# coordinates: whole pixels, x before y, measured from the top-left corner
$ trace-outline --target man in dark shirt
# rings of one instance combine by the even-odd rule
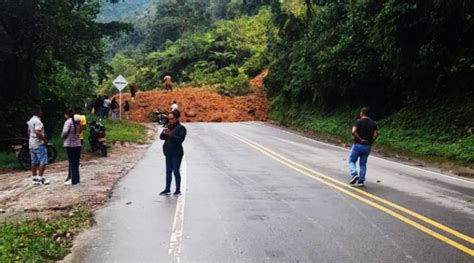
[[[377,124],[367,116],[369,111],[367,107],[363,107],[360,112],[360,118],[354,124],[352,131],[353,136],[355,141],[353,146],[349,158],[349,164],[352,180],[351,178],[350,184],[356,184],[359,186],[364,186],[365,177],[366,173],[366,165],[368,157],[370,153],[372,144],[375,142],[378,137],[378,131]],[[356,162],[359,158],[360,176],[357,172]]]

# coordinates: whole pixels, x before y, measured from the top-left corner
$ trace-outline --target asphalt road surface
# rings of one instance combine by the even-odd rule
[[[348,185],[348,150],[308,139],[264,123],[227,123],[223,124],[187,123],[188,135],[184,145],[186,155],[182,165],[184,195],[178,198],[158,196],[164,185],[164,160],[159,139],[154,143],[146,156],[117,186],[109,203],[96,213],[97,225],[94,236],[84,247],[75,253],[74,261],[79,262],[355,262],[474,262],[474,181],[428,171],[373,156],[369,158],[366,188],[356,188]]]

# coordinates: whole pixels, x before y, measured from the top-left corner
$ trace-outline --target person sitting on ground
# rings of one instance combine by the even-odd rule
[[[354,124],[352,129],[352,133],[354,137],[354,141],[349,158],[349,163],[351,178],[350,184],[356,184],[362,187],[364,186],[366,171],[366,165],[371,149],[372,144],[377,140],[378,136],[378,131],[377,124],[372,120],[368,116],[369,109],[367,107],[363,107],[360,112],[360,118]],[[357,173],[356,163],[359,158],[360,174]]]
[[[168,115],[168,119],[169,123],[168,128],[164,129],[160,135],[160,139],[164,141],[163,148],[163,152],[165,156],[166,162],[166,185],[164,191],[161,192],[160,195],[169,195],[171,192],[171,188],[172,174],[174,174],[176,186],[176,191],[175,189],[174,195],[178,196],[181,195],[181,182],[180,167],[182,159],[184,154],[184,150],[182,144],[184,142],[187,132],[185,127],[179,123],[180,114],[178,112],[174,111]]]
[[[33,116],[31,118],[27,123],[28,127],[29,145],[30,152],[31,156],[31,169],[33,177],[32,181],[34,185],[45,185],[49,184],[49,180],[45,179],[44,176],[45,168],[48,163],[47,148],[48,142],[46,138],[44,126],[41,120],[43,113],[41,107],[35,104],[32,108],[32,112]],[[37,172],[37,168],[39,168],[38,175]]]

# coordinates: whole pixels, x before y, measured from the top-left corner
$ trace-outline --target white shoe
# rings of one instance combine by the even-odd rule
[[[49,185],[50,183],[51,182],[43,177],[40,177],[38,180],[39,184],[45,185]]]
[[[70,178],[69,181],[68,179],[65,183],[64,181],[64,185],[72,185],[72,182]]]
[[[33,185],[39,185],[40,183],[37,176],[35,177],[33,177],[32,181]]]

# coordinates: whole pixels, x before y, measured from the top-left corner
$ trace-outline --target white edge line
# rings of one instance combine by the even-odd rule
[[[456,177],[456,175],[448,175],[437,172],[432,171],[425,169],[420,168],[397,162],[380,157],[376,156],[372,156],[370,157],[374,158],[395,164],[403,166],[417,170],[425,172],[444,177],[449,179],[453,179],[458,181],[467,183],[474,184],[474,181],[469,180]],[[342,149],[348,152],[350,152],[350,150],[346,149],[346,148],[327,143],[319,141],[315,139],[304,136],[295,132],[291,132],[283,129],[277,129],[285,133],[298,136],[309,141],[339,149]],[[255,122],[259,125],[268,127],[268,125],[265,125],[259,122]]]
[[[170,238],[170,244],[168,252],[173,258],[173,262],[180,263],[180,256],[182,248],[182,243],[184,223],[184,214],[186,191],[187,171],[187,167],[186,156],[183,156],[181,168],[181,189],[182,195],[177,198],[176,207],[173,224],[172,230]]]

